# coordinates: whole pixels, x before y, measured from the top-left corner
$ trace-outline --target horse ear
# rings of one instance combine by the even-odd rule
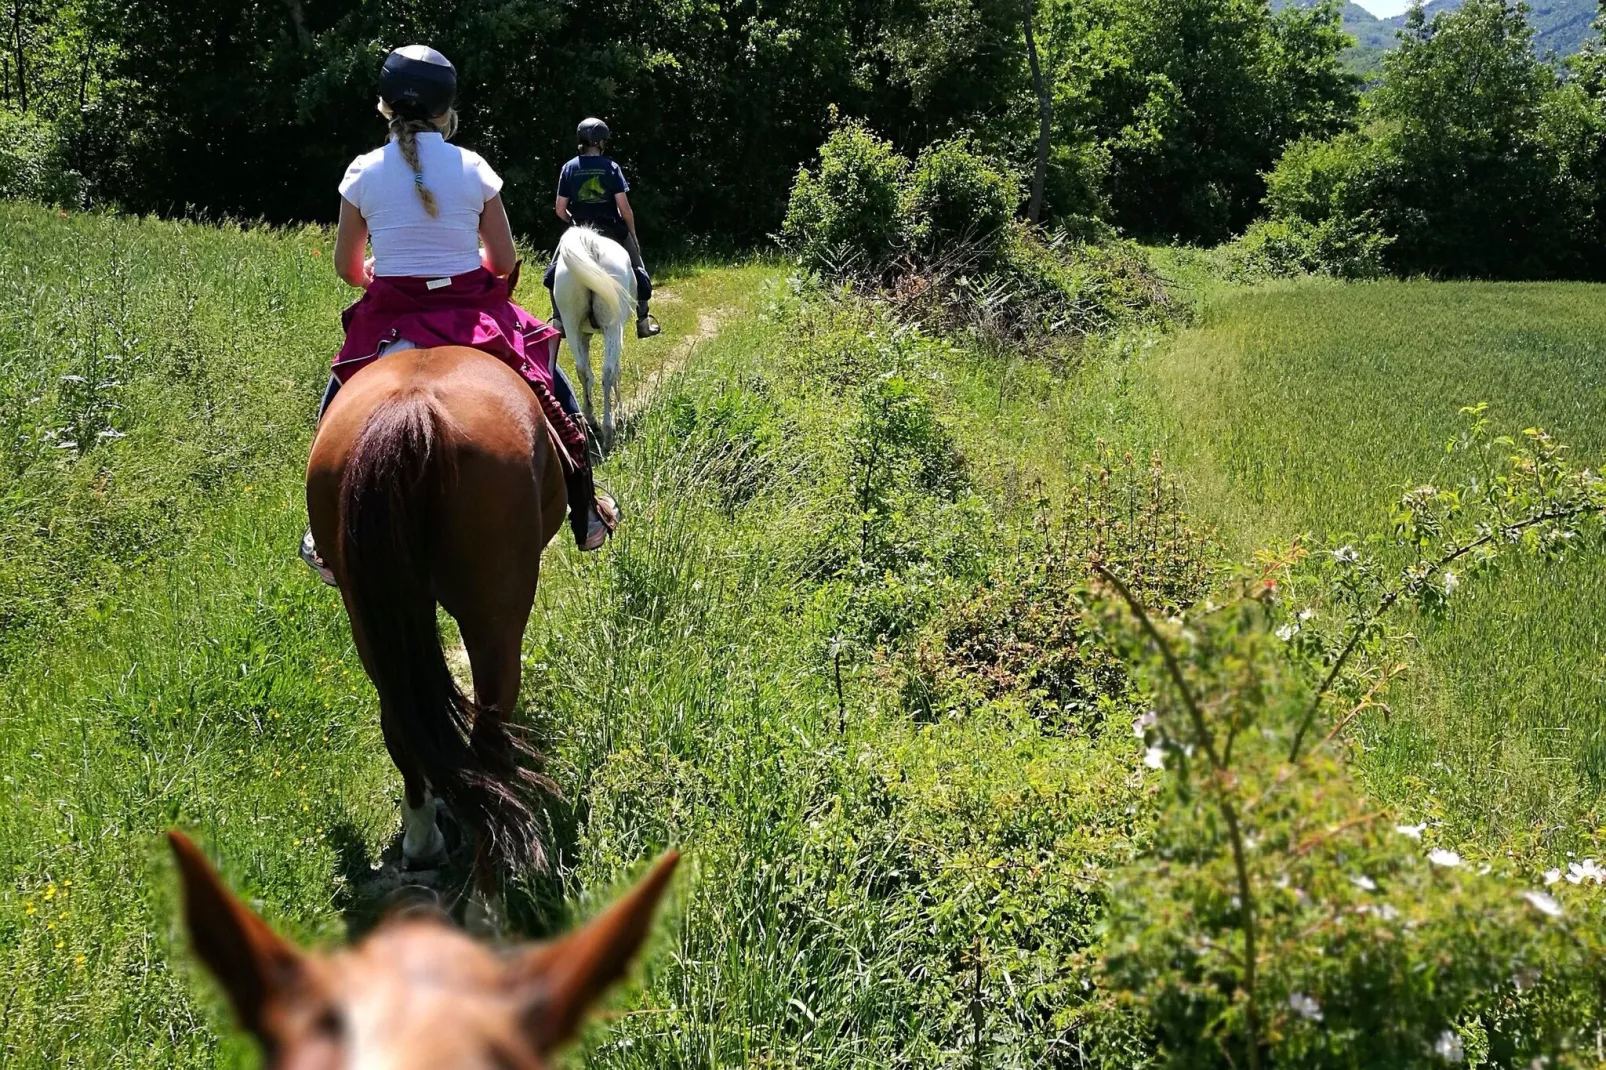
[[[514,983],[529,994],[523,1025],[537,1050],[545,1055],[574,1036],[589,1007],[614,983],[620,979],[645,940],[658,903],[678,862],[678,852],[671,851],[660,859],[645,878],[604,913],[567,937],[526,950],[514,964]]]
[[[227,993],[242,1026],[262,1040],[272,1042],[266,1033],[267,1011],[301,972],[305,959],[299,950],[276,934],[226,887],[199,849],[183,834],[174,829],[167,835],[180,870],[183,888],[186,925],[193,949]]]

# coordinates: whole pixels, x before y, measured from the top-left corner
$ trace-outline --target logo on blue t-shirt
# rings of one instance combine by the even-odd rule
[[[628,184],[618,164],[606,155],[576,156],[565,164],[560,175],[558,194],[568,199],[570,213],[579,222],[603,223],[619,220],[620,216],[615,199],[617,194],[628,192]]]

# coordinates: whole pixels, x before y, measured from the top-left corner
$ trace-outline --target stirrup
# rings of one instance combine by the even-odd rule
[[[662,328],[651,313],[637,319],[637,339],[643,339],[656,336],[662,333]]]
[[[317,551],[310,528],[305,532],[301,542],[298,556],[311,568],[315,571],[326,585],[337,586],[337,582],[332,572]]]
[[[602,490],[596,490],[593,501],[593,515],[589,521],[587,534],[584,540],[579,543],[580,552],[592,552],[601,548],[616,530],[622,517],[622,511],[613,497]]]

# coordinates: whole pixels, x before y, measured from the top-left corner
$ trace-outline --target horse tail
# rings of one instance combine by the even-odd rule
[[[609,273],[602,262],[601,236],[590,228],[576,226],[568,229],[559,245],[559,257],[565,268],[579,279],[585,288],[595,294],[610,324],[620,322],[622,309],[626,309],[633,300],[629,285]]]
[[[464,825],[481,835],[490,860],[514,872],[546,865],[531,789],[546,783],[518,760],[534,756],[522,742],[512,738],[498,711],[482,711],[462,692],[447,665],[436,623],[436,602],[430,579],[431,518],[438,515],[456,461],[443,429],[450,419],[433,397],[416,390],[380,402],[368,416],[353,445],[340,486],[341,556],[344,566],[344,594],[353,625],[363,639],[381,704],[414,764]]]

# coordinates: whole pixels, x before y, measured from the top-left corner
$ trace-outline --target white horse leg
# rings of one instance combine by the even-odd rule
[[[566,315],[564,324],[566,338],[575,363],[577,375],[580,381],[582,408],[588,425],[595,426],[595,421],[592,397],[594,385],[594,377],[590,357],[590,336],[583,333],[578,326],[572,326]]]
[[[438,803],[434,797],[426,794],[423,804],[416,810],[409,807],[404,797],[402,804],[402,812],[404,831],[402,847],[404,859],[409,865],[418,865],[438,860],[445,856],[446,847],[443,835],[436,822]]]
[[[624,323],[618,323],[609,327],[604,334],[604,358],[602,376],[604,415],[603,422],[604,441],[611,443],[615,428],[614,410],[618,400],[618,384],[624,337]]]

